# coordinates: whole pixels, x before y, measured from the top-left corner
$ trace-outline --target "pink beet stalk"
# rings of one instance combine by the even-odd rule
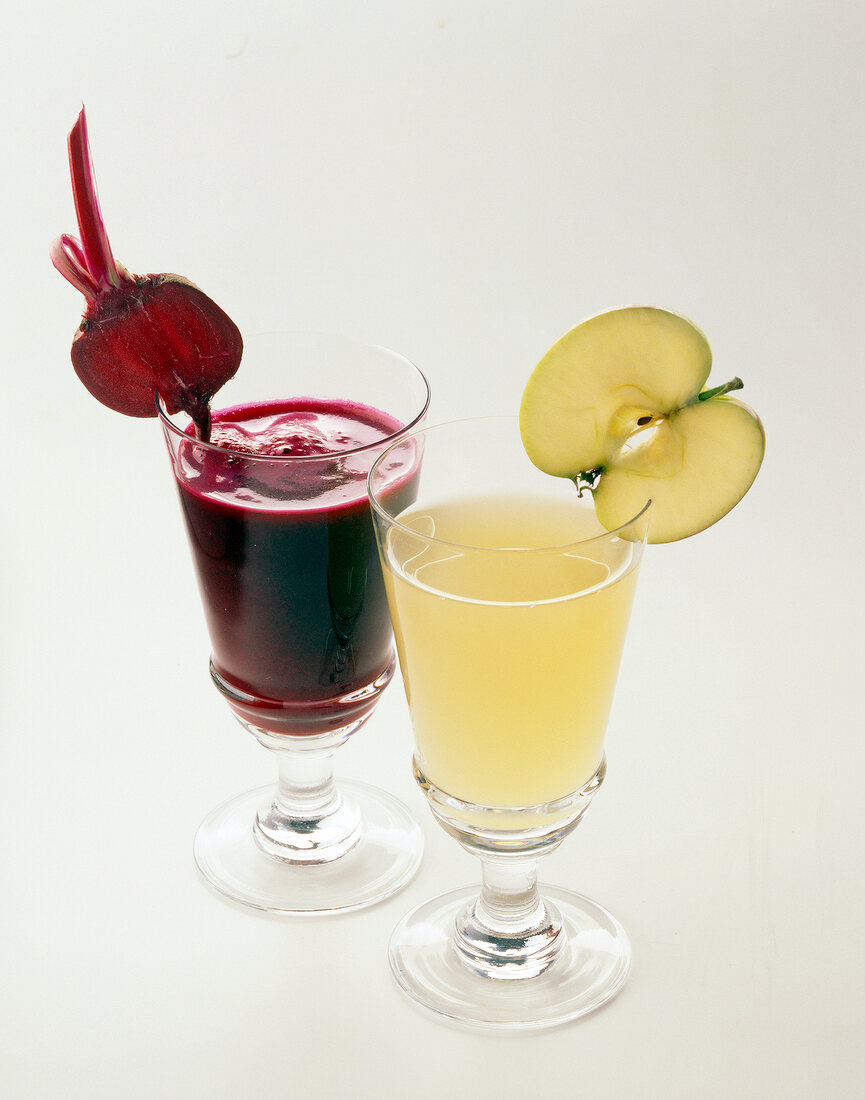
[[[99,294],[99,287],[94,281],[88,268],[80,242],[69,234],[63,234],[52,243],[50,250],[51,260],[57,270],[90,301],[94,301]]]
[[[127,271],[115,262],[100,209],[89,144],[85,111],[83,107],[68,137],[68,152],[74,202],[81,242],[67,235],[61,238],[61,250],[68,255],[71,250],[74,254],[73,263],[67,267],[61,266],[52,252],[52,260],[64,276],[68,278],[70,266],[80,279],[82,266],[86,271],[90,282],[99,292],[114,289],[132,281]]]
[[[68,149],[74,201],[83,251],[88,269],[94,281],[102,289],[117,288],[124,282],[131,282],[128,272],[119,268],[114,259],[100,210],[88,138],[85,112],[83,106],[68,138]]]

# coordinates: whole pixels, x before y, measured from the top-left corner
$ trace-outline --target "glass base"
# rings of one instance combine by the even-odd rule
[[[237,902],[268,912],[295,915],[346,912],[370,906],[392,895],[409,882],[419,866],[423,850],[423,836],[417,823],[400,801],[384,791],[365,784],[346,781],[338,785],[344,797],[357,805],[362,821],[359,839],[343,856],[322,864],[291,863],[264,852],[254,838],[254,824],[258,811],[274,797],[274,787],[263,787],[237,796],[211,812],[199,828],[194,841],[194,855],[199,870],[218,891]]]
[[[456,918],[478,898],[477,886],[450,892],[423,903],[407,915],[394,930],[389,949],[390,966],[398,983],[414,1000],[454,1022],[491,1030],[531,1030],[559,1025],[592,1012],[614,996],[623,986],[630,966],[630,944],[620,924],[605,909],[581,895],[553,887],[541,888],[542,897],[561,918],[567,941],[553,963],[538,975],[522,979],[481,977],[461,961],[452,940]]]

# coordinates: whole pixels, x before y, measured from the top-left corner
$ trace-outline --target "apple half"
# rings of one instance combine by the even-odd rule
[[[597,516],[610,531],[628,522],[651,499],[650,543],[676,542],[714,524],[739,502],[755,479],[764,455],[765,437],[761,421],[749,407],[728,395],[742,386],[740,379],[704,391],[713,358],[704,333],[684,317],[656,307],[638,306],[609,311],[584,321],[558,341],[536,366],[524,390],[520,412],[522,442],[532,462],[543,471],[592,488]]]

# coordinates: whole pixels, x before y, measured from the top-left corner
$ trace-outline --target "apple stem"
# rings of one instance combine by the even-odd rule
[[[709,390],[703,391],[690,400],[687,404],[694,404],[714,398],[736,390],[742,389],[744,384],[740,378],[737,377],[722,385]]]

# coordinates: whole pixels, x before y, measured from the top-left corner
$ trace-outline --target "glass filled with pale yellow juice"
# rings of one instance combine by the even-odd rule
[[[538,1027],[589,1011],[619,988],[627,971],[628,942],[616,920],[589,900],[562,890],[537,891],[535,861],[572,831],[604,776],[604,741],[650,510],[648,502],[626,526],[608,532],[596,518],[590,494],[579,495],[574,483],[544,475],[532,465],[522,447],[516,418],[482,418],[428,428],[385,452],[370,474],[369,491],[398,653],[414,734],[414,771],[438,822],[484,863],[483,887],[434,898],[405,919],[391,942],[391,963],[398,980],[416,999],[451,1017],[491,1027]],[[410,475],[417,493],[408,508],[398,488]],[[522,978],[519,995],[510,978]]]
[[[418,770],[440,790],[467,803],[488,807],[531,807],[561,799],[581,787],[599,768],[609,711],[635,585],[640,544],[596,535],[594,517],[575,499],[551,500],[510,493],[414,507],[403,513],[383,544],[386,586],[414,729]]]

